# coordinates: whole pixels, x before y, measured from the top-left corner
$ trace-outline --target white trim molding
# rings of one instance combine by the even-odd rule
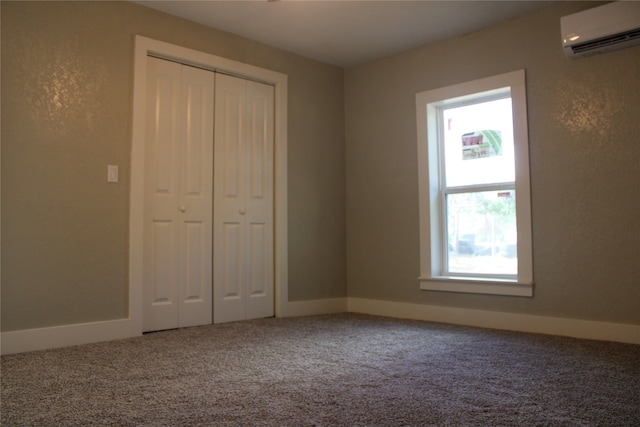
[[[119,319],[119,320],[85,323],[50,327],[4,332],[0,333],[0,346],[2,355],[64,347],[112,340],[129,338],[141,335],[129,319]]]
[[[142,336],[137,324],[129,319],[119,319],[117,320],[66,325],[15,331],[4,332],[0,334],[0,346],[2,355],[49,349],[129,338]],[[294,317],[347,312],[348,303],[346,298],[327,299],[289,302],[282,306],[278,317]]]
[[[522,314],[450,307],[354,298],[348,298],[348,311],[351,312],[406,319],[419,320],[511,331],[555,335],[577,338],[640,344],[640,325],[626,324]]]
[[[329,299],[288,302],[279,316],[284,317],[307,316],[334,313],[350,312],[397,318],[427,321],[510,331],[545,334],[606,341],[640,344],[640,325],[616,323],[490,311],[356,298],[334,298]],[[133,323],[127,319],[4,332],[0,334],[1,350],[2,355],[129,338],[141,335]]]

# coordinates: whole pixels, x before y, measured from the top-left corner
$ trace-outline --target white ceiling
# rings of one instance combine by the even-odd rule
[[[435,41],[462,35],[551,5],[557,1],[477,1],[389,0],[292,0],[260,1],[242,0],[222,1],[218,0],[202,1],[183,0],[161,1],[133,0],[136,2],[161,11],[286,50],[309,58],[344,67],[352,66],[391,55]]]

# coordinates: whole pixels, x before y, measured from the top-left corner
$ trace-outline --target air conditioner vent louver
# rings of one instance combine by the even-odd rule
[[[615,45],[619,45],[622,43],[633,42],[635,41],[640,42],[640,29],[613,35],[599,39],[580,44],[577,44],[571,47],[574,54],[585,54],[591,51],[596,51],[600,49],[612,47]]]
[[[579,58],[640,45],[640,1],[616,1],[585,10],[574,14],[561,17],[562,46],[567,56],[571,58]]]

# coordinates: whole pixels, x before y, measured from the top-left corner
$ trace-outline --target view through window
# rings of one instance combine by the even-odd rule
[[[441,166],[444,172],[442,182],[443,205],[446,211],[446,244],[445,271],[454,274],[508,275],[515,276],[517,272],[517,235],[515,201],[515,170],[511,99],[507,92],[501,99],[480,100],[469,105],[440,107],[439,112],[443,158]]]

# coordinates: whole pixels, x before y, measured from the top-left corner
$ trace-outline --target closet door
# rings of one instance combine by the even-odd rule
[[[215,122],[215,161],[216,177],[214,192],[214,321],[218,323],[239,320],[274,316],[273,199],[273,163],[274,159],[273,136],[273,86],[216,73]]]
[[[144,300],[143,331],[149,331],[211,323],[212,315],[212,193],[214,73],[168,61],[149,57],[147,64],[147,121],[145,155],[144,264]]]

